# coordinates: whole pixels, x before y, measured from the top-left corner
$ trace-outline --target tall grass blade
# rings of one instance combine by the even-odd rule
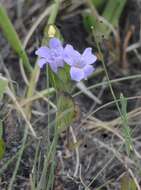
[[[131,133],[131,129],[129,128],[128,121],[127,106],[127,99],[122,95],[124,94],[121,94],[120,99],[121,106],[121,110],[122,116],[121,116],[123,123],[123,133],[125,141],[126,149],[126,151],[128,155],[129,156],[132,149],[133,149],[132,146],[133,148]]]
[[[29,62],[28,56],[27,55],[25,51],[22,46],[22,44],[14,28],[14,27],[11,22],[4,7],[3,7],[1,3],[0,4],[0,28],[2,29],[5,36],[9,43],[13,49],[18,55],[22,60],[23,64],[29,73],[30,72],[32,71],[32,68]]]
[[[124,175],[121,179],[121,190],[137,190],[136,184],[135,184],[134,180],[129,178],[128,176]]]
[[[5,151],[5,146],[4,142],[2,138],[3,134],[3,125],[1,119],[0,122],[0,158],[1,160],[3,156]]]

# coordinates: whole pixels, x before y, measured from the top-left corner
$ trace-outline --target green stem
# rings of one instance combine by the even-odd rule
[[[112,85],[110,81],[108,73],[105,65],[104,60],[100,47],[99,43],[96,41],[99,54],[101,55],[101,60],[105,73],[108,83],[111,93],[116,104],[116,105],[121,117],[122,117],[122,115],[121,110],[117,101],[117,99],[112,87]]]
[[[50,24],[54,24],[55,21],[57,16],[60,4],[60,0],[54,0],[54,6],[50,16],[48,20],[48,26]]]

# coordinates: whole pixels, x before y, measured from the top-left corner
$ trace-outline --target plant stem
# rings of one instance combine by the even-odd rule
[[[51,14],[48,20],[48,26],[50,24],[54,24],[55,21],[57,16],[60,4],[60,0],[54,0],[54,8],[53,6]]]

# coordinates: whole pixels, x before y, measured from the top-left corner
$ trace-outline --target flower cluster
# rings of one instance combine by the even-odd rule
[[[91,75],[94,71],[94,67],[92,65],[96,60],[97,59],[95,55],[92,54],[92,48],[86,48],[82,54],[81,54],[73,48],[74,47],[68,44],[67,44],[64,49],[60,40],[56,38],[51,38],[53,39],[50,39],[48,47],[44,46],[39,48],[35,53],[35,54],[39,56],[38,64],[41,69],[45,64],[49,64],[53,72],[57,73],[59,67],[64,67],[65,63],[66,64],[70,65],[70,71],[71,79],[77,81],[79,81],[83,79],[87,79],[87,77]]]

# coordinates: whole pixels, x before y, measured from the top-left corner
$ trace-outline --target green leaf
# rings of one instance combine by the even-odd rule
[[[129,185],[130,188],[128,189],[133,190],[137,190],[137,187],[134,180],[132,179],[131,178]]]
[[[3,97],[3,93],[4,94],[6,89],[8,85],[8,80],[5,78],[1,76],[0,77],[0,101]]]
[[[91,27],[94,26],[95,26],[96,20],[96,18],[92,16],[90,11],[88,10],[87,10],[83,12],[83,22],[84,26],[86,29],[86,30],[90,32],[91,31]]]
[[[59,69],[57,74],[53,73],[50,68],[49,71],[50,81],[52,85],[56,90],[66,92],[70,94],[73,88],[72,89],[73,85],[73,84],[70,78],[69,70],[70,70],[69,66],[67,64],[63,67],[65,68],[61,68]]]
[[[5,145],[3,139],[0,139],[0,159],[2,159],[4,155],[5,151]]]
[[[126,2],[126,0],[117,0],[113,1],[113,0],[102,1],[94,0],[90,0],[90,5],[91,11],[89,12],[85,12],[83,15],[84,21],[84,25],[88,31],[90,31],[92,26],[93,26],[95,30],[94,30],[100,37],[100,35],[103,36],[103,34],[105,38],[109,37],[109,33],[110,34],[112,30],[111,27],[107,26],[105,23],[101,23],[98,19],[99,18],[94,17],[92,13],[91,13],[93,10],[92,6],[94,5],[94,9],[95,7],[99,12],[102,17],[113,27],[117,27],[119,22],[119,19],[120,17]],[[95,36],[97,37],[96,33]],[[103,7],[104,5],[104,9]]]
[[[92,2],[94,5],[96,9],[100,10],[106,2],[108,0],[92,0]]]
[[[2,138],[3,134],[3,130],[2,121],[0,119],[0,140]]]
[[[105,30],[103,30],[103,26],[104,27],[106,26],[101,22],[98,20],[97,19],[97,18],[92,16],[90,11],[87,11],[87,10],[83,12],[83,23],[87,31],[90,32],[93,30],[94,30],[94,37],[96,37],[97,41],[100,42],[101,42],[104,36],[105,39],[106,35]],[[107,32],[107,29],[106,30]]]
[[[62,93],[61,92],[58,96],[57,105],[57,110],[58,108],[56,119],[57,119],[56,124],[57,122],[57,127],[59,130],[61,132],[67,129],[67,127],[71,125],[73,122],[75,118],[75,105],[73,100],[70,95]]]
[[[23,64],[27,70],[28,72],[32,71],[32,68],[29,62],[28,56],[27,55],[25,51],[22,46],[22,44],[14,28],[14,27],[11,22],[6,12],[6,11],[2,5],[1,3],[0,6],[0,28],[2,29],[5,36],[13,49],[19,56],[22,60]]]
[[[5,146],[4,142],[2,138],[3,134],[3,129],[2,122],[0,119],[0,158],[1,160],[3,156],[5,151]]]
[[[126,2],[126,0],[118,0],[112,1],[114,0],[109,0],[108,3],[107,3],[102,15],[103,17],[107,19],[107,21],[109,21],[114,27],[118,25],[119,19],[120,17]]]
[[[124,175],[121,179],[121,190],[137,190],[136,184],[135,184],[134,180],[129,178],[128,176]]]
[[[97,23],[97,18],[93,16],[91,12],[93,11],[91,10],[86,10],[84,11],[83,12],[83,22],[86,29],[87,29],[90,33],[91,29],[92,26],[96,28],[95,26],[99,23]],[[89,6],[93,6],[94,4],[94,9],[95,7],[97,11],[101,12],[102,9],[105,4],[106,2],[107,4],[107,0],[90,0],[89,2]]]
[[[128,177],[124,175],[121,179],[121,190],[129,190],[129,181]]]

